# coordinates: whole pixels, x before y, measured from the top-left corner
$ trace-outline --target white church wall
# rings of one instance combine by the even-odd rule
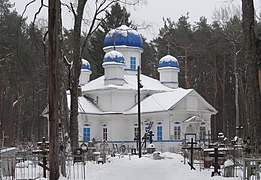
[[[111,107],[112,101],[111,91],[110,93],[106,92],[103,92],[99,94],[98,97],[98,101],[97,105],[99,106],[102,111],[108,112],[112,111],[112,105]]]
[[[114,114],[108,115],[93,115],[79,114],[79,126],[83,127],[85,124],[89,124],[91,129],[91,139],[95,138],[97,142],[102,141],[102,128],[105,123],[108,131],[107,137],[110,143],[112,142],[118,144],[124,143],[130,147],[136,147],[136,143],[134,140],[134,131],[135,123],[137,126],[137,115],[112,115]],[[152,130],[154,134],[153,138],[153,142],[156,147],[156,149],[160,151],[164,151],[179,152],[181,148],[181,142],[184,138],[186,128],[189,123],[180,123],[181,129],[181,140],[176,140],[171,138],[171,135],[174,135],[174,122],[178,121],[181,122],[187,114],[183,113],[173,113],[175,114],[169,113],[164,112],[162,113],[142,114],[142,123],[141,127],[142,133],[141,135],[143,136],[145,132],[145,125],[146,121],[149,122],[153,122]],[[162,141],[157,141],[157,123],[161,121],[162,131]],[[79,132],[79,141],[83,141],[83,133],[81,129]],[[194,123],[192,126],[196,129],[196,133],[199,133],[199,128],[198,130]]]
[[[186,98],[186,107],[188,108],[185,108],[189,111],[197,111],[198,109],[198,97],[191,94],[189,94]]]
[[[140,66],[141,54],[142,51],[140,49],[134,48],[128,47],[130,48],[124,48],[126,49],[120,48],[118,48],[118,52],[119,51],[124,54],[125,60],[125,72],[127,72],[129,74],[136,74],[136,71],[133,71],[131,68],[130,60],[132,56],[133,57],[136,59],[136,69],[134,70],[137,70],[137,67]]]
[[[87,97],[92,100],[93,103],[99,107],[102,111],[107,112],[123,112],[128,110],[137,104],[137,91],[135,90],[102,90],[104,91],[86,93],[85,91],[85,97]],[[142,91],[141,94],[141,100],[142,100],[147,97],[148,93],[147,91]]]
[[[136,92],[137,91],[124,90],[120,91],[106,90],[108,91],[104,91],[94,94],[88,94],[86,95],[93,99],[94,99],[95,103],[102,111],[107,112],[123,112],[133,107],[136,102],[135,98]]]
[[[111,110],[118,112],[122,112],[127,110],[134,106],[135,102],[135,97],[136,91],[119,91],[112,93],[112,98],[113,100],[111,105],[113,109]]]
[[[135,57],[136,59],[136,69],[137,71],[137,68],[140,64],[141,57],[141,53],[144,51],[140,48],[134,47],[129,47],[125,46],[121,47],[120,46],[116,46],[116,50],[120,52],[124,55],[125,59],[125,73],[130,74],[136,74],[136,71],[131,70],[130,65],[130,59],[131,57]],[[104,48],[105,53],[110,51],[113,50],[113,47],[107,47],[109,48]]]
[[[178,69],[168,68],[164,67],[164,71],[162,70],[160,74],[160,81],[163,82],[177,82],[178,84],[178,71],[179,71]]]

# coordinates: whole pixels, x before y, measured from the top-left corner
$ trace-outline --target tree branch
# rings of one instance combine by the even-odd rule
[[[75,20],[77,15],[73,7],[73,5],[74,4],[70,3],[72,13],[73,13]]]

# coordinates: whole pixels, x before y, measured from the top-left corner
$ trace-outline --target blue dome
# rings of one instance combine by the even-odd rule
[[[103,61],[105,62],[109,62],[124,63],[125,61],[125,59],[123,54],[117,51],[113,50],[114,51],[111,51],[105,54]]]
[[[130,28],[125,25],[123,25],[119,27],[110,31],[106,36],[104,40],[104,47],[114,46],[114,40],[115,42],[115,46],[127,46],[143,48],[143,41],[140,34],[137,31]]]
[[[179,68],[179,64],[178,60],[174,57],[170,55],[165,55],[167,56],[162,57],[159,62],[159,68],[164,67],[170,67]]]
[[[87,60],[83,59],[82,58],[82,63],[81,70],[90,70],[91,72],[91,67],[89,62]]]

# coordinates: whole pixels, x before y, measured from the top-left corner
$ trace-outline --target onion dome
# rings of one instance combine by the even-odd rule
[[[91,67],[89,62],[87,60],[83,59],[82,58],[82,63],[81,70],[87,70],[91,71]]]
[[[103,61],[105,62],[103,63],[108,62],[113,62],[120,63],[124,64],[125,60],[124,55],[121,53],[117,51],[113,50],[114,51],[107,52],[104,57]]]
[[[143,41],[141,35],[135,30],[130,28],[125,25],[123,25],[119,27],[110,31],[109,31],[104,40],[104,47],[115,46],[126,46],[142,48],[143,46]]]
[[[179,64],[178,60],[174,57],[170,55],[165,55],[167,56],[162,57],[159,62],[159,68],[166,67],[172,67],[180,69],[179,68]]]

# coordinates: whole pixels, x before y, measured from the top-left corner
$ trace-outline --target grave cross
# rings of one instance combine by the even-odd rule
[[[150,131],[148,132],[149,136],[149,141],[151,145],[153,141],[152,137],[154,136],[154,135],[152,131]]]
[[[43,159],[41,164],[41,162],[38,163],[39,166],[43,168],[43,177],[47,178],[45,177],[47,177],[46,172],[46,170],[50,171],[50,169],[51,168],[47,167],[47,157],[49,150],[49,142],[45,140],[47,139],[44,136],[42,139],[42,142],[38,142],[37,145],[40,149],[38,150],[33,151],[34,154],[41,154]]]
[[[193,165],[193,156],[194,150],[199,150],[202,148],[196,148],[195,149],[194,144],[198,144],[192,140],[194,139],[192,138],[191,137],[191,142],[186,143],[189,144],[191,144],[191,146],[187,148],[181,148],[184,149],[189,149],[190,151],[190,162],[187,163],[191,166],[191,171],[192,169],[195,170],[195,169]]]
[[[216,148],[218,147],[214,148],[214,154],[209,154],[209,157],[214,157],[214,171],[213,171],[211,176],[213,177],[214,176],[220,176],[220,172],[217,170],[220,169],[220,166],[218,162],[218,157],[224,157],[224,154],[219,154],[218,152],[218,148]]]

